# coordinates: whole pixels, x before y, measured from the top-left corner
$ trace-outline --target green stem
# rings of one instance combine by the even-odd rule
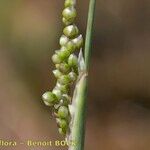
[[[78,81],[75,88],[72,106],[72,112],[73,110],[72,116],[71,131],[70,135],[69,136],[69,140],[73,140],[71,141],[75,142],[75,147],[74,145],[69,147],[69,150],[83,150],[84,148],[85,130],[85,116],[86,108],[87,90],[88,80],[87,78],[90,60],[91,46],[92,38],[93,24],[94,18],[95,6],[96,0],[90,0],[88,18],[86,35],[85,48],[84,55],[85,53],[85,64],[81,64],[83,63],[82,60],[80,66],[83,68],[81,72],[80,73]]]
[[[86,68],[88,71],[90,60],[91,48],[92,36],[93,28],[94,16],[96,0],[90,0],[89,9],[88,17],[87,28],[86,34],[85,49],[85,60]]]

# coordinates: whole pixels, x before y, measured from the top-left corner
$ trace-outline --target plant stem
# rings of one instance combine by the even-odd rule
[[[87,28],[86,33],[85,48],[85,62],[87,71],[88,71],[90,62],[91,49],[92,37],[93,28],[94,16],[96,0],[90,0],[89,9],[88,17]]]
[[[75,142],[76,144],[75,146],[71,146],[70,145],[69,150],[83,150],[84,148],[85,130],[85,116],[86,108],[87,90],[88,81],[87,76],[89,67],[90,59],[91,48],[92,36],[93,26],[94,18],[95,6],[96,0],[90,0],[89,7],[88,17],[87,26],[86,36],[85,47],[85,52],[84,50],[85,58],[85,62],[86,63],[82,64],[82,60],[80,66],[83,68],[81,72],[80,73],[78,81],[75,88],[73,100],[72,106],[74,111],[72,115],[71,131],[70,135],[69,136],[69,140],[71,140]]]

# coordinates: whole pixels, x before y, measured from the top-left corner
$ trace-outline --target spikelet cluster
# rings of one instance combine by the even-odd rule
[[[76,8],[75,10],[76,1],[74,0],[65,0],[64,7],[64,9],[62,13],[62,21],[64,25],[63,33],[59,40],[60,48],[60,49],[55,51],[55,53],[52,57],[52,60],[55,65],[56,69],[52,71],[57,80],[56,85],[52,91],[48,91],[43,94],[42,97],[43,100],[46,105],[52,107],[54,116],[55,116],[57,124],[59,129],[58,130],[60,134],[65,135],[69,130],[70,114],[68,106],[71,102],[70,89],[75,82],[78,76],[78,59],[76,55],[74,53],[75,51],[80,50],[83,44],[83,38],[81,34],[79,34],[79,30],[75,23],[74,24],[77,15]]]

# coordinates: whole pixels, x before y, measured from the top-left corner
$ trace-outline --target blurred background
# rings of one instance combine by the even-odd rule
[[[92,49],[92,54],[89,78],[88,104],[87,113],[86,135],[85,150],[98,150],[102,149],[107,150],[150,150],[150,56],[150,0],[97,0]],[[0,0],[0,139],[5,139],[16,140],[20,142],[28,139],[37,140],[63,140],[58,133],[55,121],[51,114],[50,110],[45,106],[41,100],[41,94],[47,90],[52,89],[55,83],[55,79],[52,73],[54,66],[51,60],[51,57],[54,51],[59,48],[58,40],[62,33],[63,26],[61,22],[61,12],[63,8],[63,0]],[[77,12],[78,10],[77,24],[81,32],[85,36],[88,7],[88,0],[77,1]],[[1,148],[4,149],[27,150],[28,148],[24,145],[19,145],[14,148]],[[64,149],[60,147],[50,147],[46,149],[60,150]],[[36,150],[45,149],[43,148],[32,148]]]

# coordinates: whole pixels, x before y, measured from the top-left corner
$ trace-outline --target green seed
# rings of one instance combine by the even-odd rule
[[[83,45],[83,39],[82,35],[79,35],[78,37],[72,40],[75,44],[77,49],[80,49]]]
[[[68,65],[71,67],[77,67],[78,65],[78,59],[76,55],[72,54],[71,54],[68,59]]]
[[[69,76],[67,75],[62,75],[58,80],[59,83],[63,85],[66,85],[70,84],[71,80]]]
[[[71,53],[73,53],[76,49],[76,44],[74,42],[70,41],[66,44],[66,46],[67,50]]]
[[[61,128],[58,129],[59,134],[60,134],[64,136],[66,135],[66,130],[65,130]]]
[[[56,95],[56,96],[59,101],[62,97],[62,93],[59,89],[55,88],[54,88],[52,92],[52,93]]]
[[[69,112],[67,107],[65,106],[60,106],[58,110],[58,116],[63,119],[66,118],[67,120],[69,116]]]
[[[63,31],[63,32],[67,37],[72,38],[78,35],[79,31],[76,25],[70,25],[66,27],[65,27]]]
[[[68,7],[64,9],[62,13],[63,17],[67,20],[70,20],[71,18],[72,22],[75,18],[77,14],[76,9],[73,7]]]
[[[61,46],[65,46],[69,40],[68,37],[67,37],[64,35],[63,34],[60,38],[59,43]]]
[[[59,127],[63,129],[67,130],[68,125],[66,120],[58,118],[56,118],[56,121]]]
[[[49,92],[45,92],[42,96],[42,100],[44,101],[45,105],[49,106],[53,106],[56,102],[57,103],[58,100],[55,94],[51,92],[47,91]]]
[[[56,87],[57,88],[63,93],[67,94],[68,93],[70,88],[69,87],[68,85],[63,85],[57,82]]]
[[[61,60],[64,60],[70,56],[70,52],[68,51],[66,47],[62,47],[60,51],[56,51],[56,52],[58,56]]]
[[[52,71],[54,72],[53,73],[56,78],[60,78],[58,77],[62,76],[62,73],[57,69]]]
[[[56,54],[55,54],[52,56],[52,60],[54,64],[58,64],[62,62],[61,58]]]
[[[67,19],[63,17],[62,20],[63,23],[67,26],[73,23],[74,22],[74,18],[68,19]]]
[[[72,81],[76,81],[77,77],[77,74],[73,72],[71,72],[70,71],[69,76]]]
[[[61,70],[59,71],[65,74],[68,73],[69,73],[71,68],[70,67],[67,63],[62,63],[58,65],[57,64],[57,69]]]
[[[76,3],[76,1],[74,0],[65,0],[65,7],[67,7],[74,6]]]

